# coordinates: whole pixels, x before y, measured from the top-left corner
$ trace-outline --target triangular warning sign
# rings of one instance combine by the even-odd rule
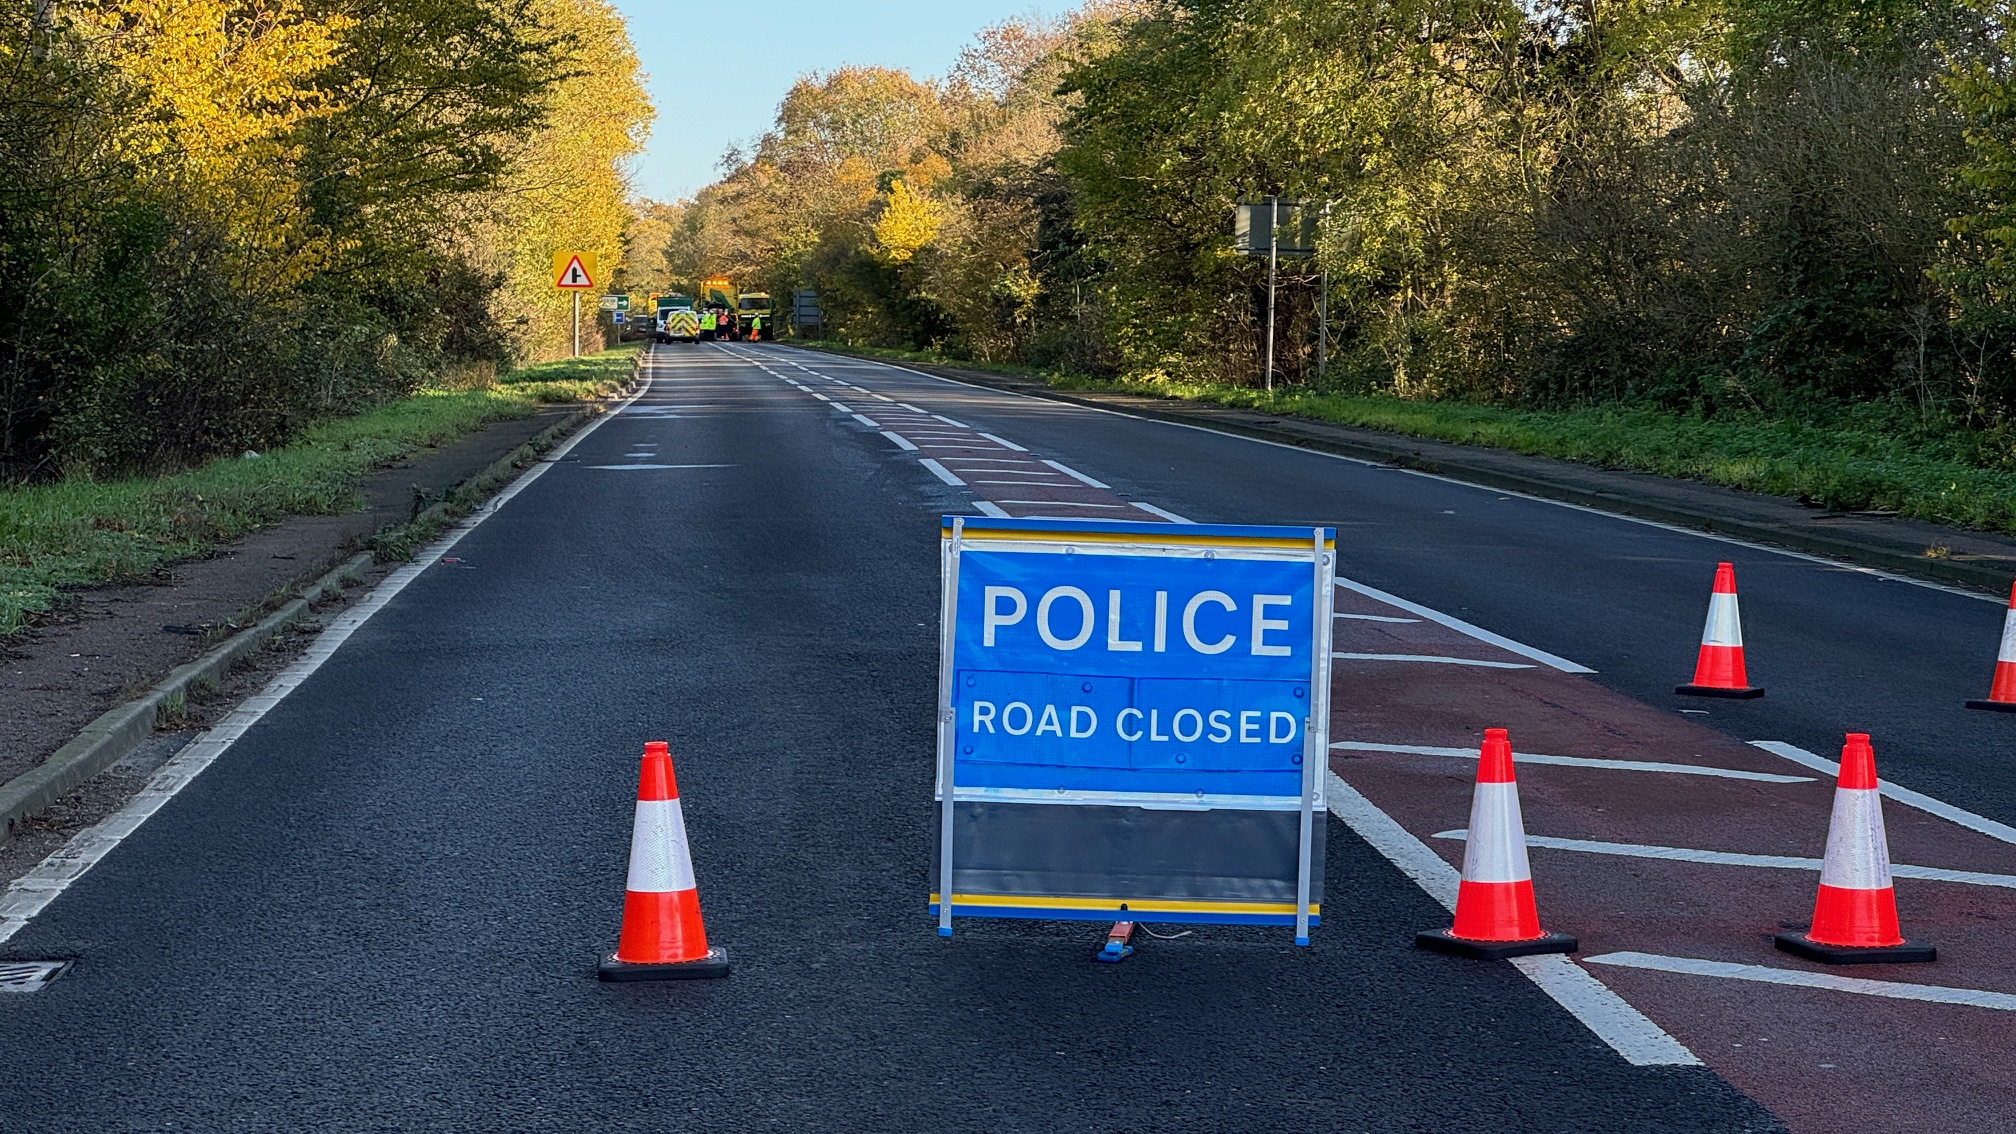
[[[573,288],[588,289],[595,286],[580,257],[572,256],[556,281],[556,286],[560,288]]]

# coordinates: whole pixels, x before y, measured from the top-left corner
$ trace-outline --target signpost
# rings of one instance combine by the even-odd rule
[[[1256,201],[1241,201],[1235,207],[1235,250],[1248,255],[1266,255],[1268,259],[1268,279],[1264,389],[1273,390],[1275,347],[1275,302],[1279,259],[1284,258],[1308,258],[1316,253],[1315,218],[1307,203],[1270,196]]]
[[[942,600],[936,839],[931,907],[943,936],[956,916],[1293,925],[1298,945],[1320,919],[1335,538],[1333,529],[947,517],[941,529]]]
[[[553,255],[555,287],[572,292],[573,338],[573,356],[580,355],[580,294],[594,288],[597,271],[597,255],[593,252],[571,251],[556,251]]]

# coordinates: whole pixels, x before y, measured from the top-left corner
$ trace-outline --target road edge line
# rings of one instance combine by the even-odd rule
[[[358,604],[338,615],[306,649],[254,694],[159,768],[140,791],[110,815],[68,839],[38,865],[9,883],[0,894],[0,945],[7,943],[75,882],[227,751],[237,740],[320,668],[351,635],[463,538],[551,468],[568,451],[647,392],[653,380],[647,374],[636,391],[619,404],[589,420],[501,490],[375,586]]]

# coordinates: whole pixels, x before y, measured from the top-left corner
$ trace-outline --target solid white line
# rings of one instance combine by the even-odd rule
[[[1583,958],[1588,963],[1827,990],[1896,999],[2016,1011],[2016,995],[1990,991],[1839,976],[1834,974],[1625,951]]]
[[[859,413],[852,413],[852,417],[859,422],[871,428],[880,429],[881,427],[879,423]]]
[[[1592,854],[1742,867],[1804,870],[1818,873],[1823,867],[1823,859],[1791,856],[1763,855],[1527,835],[1528,846]],[[2002,888],[2016,889],[2016,875],[1954,870],[1892,863],[1890,868],[1894,877]],[[1468,832],[1460,829],[1435,833],[1432,837],[1465,840]]]
[[[1030,486],[1075,487],[1068,482],[1014,480],[977,480],[974,484],[991,485]]]
[[[1542,663],[1560,671],[1572,673],[1596,673],[1593,669],[1483,629],[1465,621],[1355,581],[1339,577],[1336,585],[1418,615],[1469,636]]]
[[[1177,524],[1193,524],[1191,520],[1172,512],[1148,503],[1134,500],[1133,507]]]
[[[1883,796],[2007,843],[2016,844],[2016,827],[2012,827],[1879,778],[1879,788]],[[1765,740],[1749,742],[1754,746],[1828,775],[1839,776],[1838,763],[1786,742]]]
[[[905,451],[917,451],[918,447],[902,436],[887,430],[883,430],[882,435],[889,439]]]
[[[1531,669],[1537,667],[1523,663],[1512,663],[1441,656],[1375,653],[1333,652],[1332,659],[1365,660],[1436,663],[1500,669]]]
[[[1811,783],[1811,778],[1673,763],[1561,756],[1514,752],[1514,763],[1697,775],[1772,783]],[[1474,748],[1465,748],[1349,741],[1338,741],[1329,745],[1332,749],[1387,753],[1442,756],[1475,760],[1480,753]]]
[[[1339,619],[1361,620],[1384,623],[1409,624],[1420,623],[1420,619],[1349,613],[1337,613],[1332,616]]]
[[[969,429],[970,427],[963,423],[942,415],[932,414],[935,419],[946,424],[962,429]]]
[[[1698,1066],[1701,1061],[1684,1045],[1579,966],[1562,955],[1515,958],[1511,964],[1634,1066]],[[1332,771],[1327,774],[1327,802],[1330,811],[1447,909],[1454,910],[1460,872]]]
[[[1110,489],[1109,485],[1075,470],[1055,460],[1043,459],[1042,463],[1092,487],[1102,489]]]
[[[991,502],[983,500],[977,500],[973,503],[983,514],[997,518],[1011,518],[1008,512]]]
[[[991,452],[995,451],[994,446],[968,445],[956,445],[939,443],[925,446],[933,449],[956,450]]]
[[[1019,452],[1029,452],[1025,447],[987,432],[975,430],[978,435],[1011,450]]]
[[[928,469],[944,482],[950,485],[963,486],[966,482],[960,479],[938,462],[929,458],[921,458],[919,463]]]
[[[0,944],[12,938],[75,881],[90,870],[216,760],[292,691],[305,682],[351,635],[468,534],[536,480],[601,425],[627,410],[651,388],[655,358],[648,357],[645,385],[621,405],[587,423],[491,499],[379,583],[365,598],[332,619],[325,630],[294,660],[260,690],[156,770],[143,789],[111,815],[79,833],[0,893]]]
[[[902,408],[918,414],[923,414],[929,416],[928,411],[925,411],[918,407],[906,402],[896,402],[895,404]]]

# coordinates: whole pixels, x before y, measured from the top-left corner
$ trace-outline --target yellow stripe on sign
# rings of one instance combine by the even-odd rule
[[[1164,534],[1158,530],[1153,535],[1120,533],[1077,533],[1016,531],[966,528],[961,537],[968,543],[987,541],[1072,544],[1092,543],[1203,546],[1306,550],[1312,545],[1310,540],[1252,537]],[[941,526],[941,538],[949,538],[951,530],[949,526]],[[1324,546],[1327,550],[1335,547],[1334,539],[1326,538]],[[1171,532],[1180,531],[1180,526],[1170,525]]]
[[[1018,909],[1065,909],[1109,911],[1115,913],[1207,913],[1265,915],[1294,915],[1297,906],[1292,902],[1189,901],[1146,899],[1119,899],[1014,895],[954,894],[954,909],[963,906],[987,906]],[[1320,903],[1312,903],[1309,908],[1311,916],[1320,915]],[[929,896],[929,903],[937,904],[940,895],[933,891]]]

